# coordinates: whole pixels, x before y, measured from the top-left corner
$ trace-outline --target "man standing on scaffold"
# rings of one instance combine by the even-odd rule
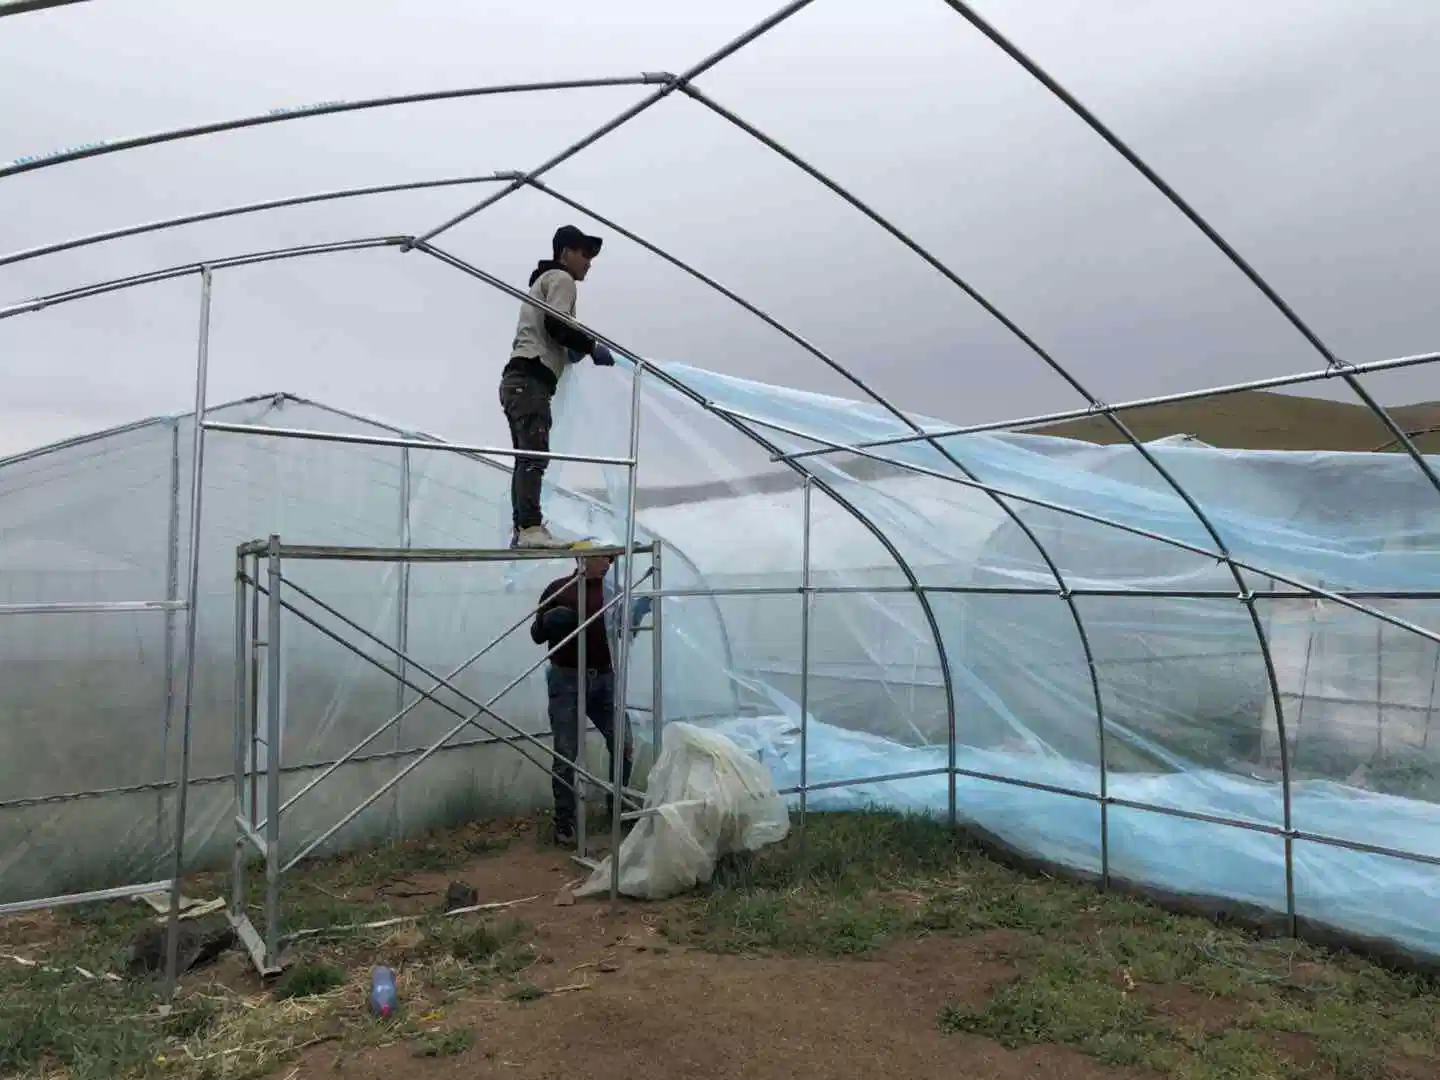
[[[565,847],[575,842],[577,807],[573,763],[578,759],[584,725],[579,704],[578,635],[553,653],[546,671],[550,723],[556,759],[552,767],[555,843]],[[579,558],[580,572],[555,580],[545,587],[530,631],[532,640],[551,649],[579,626],[580,587],[585,589],[583,610],[588,618],[601,610],[615,592],[604,580],[614,561],[608,554]],[[590,622],[584,630],[586,670],[584,713],[603,736],[612,760],[617,748],[614,733],[615,707],[615,677],[611,660],[610,631],[616,623],[613,610]],[[623,720],[622,785],[629,787],[633,763],[633,744],[628,716]],[[638,597],[632,604],[632,633],[651,608],[650,597]],[[607,799],[607,815],[613,813],[613,797]],[[605,775],[613,776],[613,766]]]
[[[597,366],[615,365],[609,348],[543,309],[523,300],[509,360],[499,385],[499,399],[508,422],[513,449],[548,452],[552,417],[551,403],[566,368],[589,355]],[[602,245],[601,238],[587,235],[574,225],[559,228],[552,239],[552,258],[540,261],[529,277],[529,296],[573,317],[576,309],[577,283],[584,280]],[[549,459],[519,457],[514,461],[511,494],[513,527],[511,547],[557,549],[572,547],[571,542],[552,536],[544,521],[541,508],[542,480]]]

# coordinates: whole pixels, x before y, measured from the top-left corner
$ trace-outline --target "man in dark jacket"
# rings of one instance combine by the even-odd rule
[[[548,452],[552,421],[551,402],[566,368],[588,354],[599,367],[615,364],[609,348],[549,312],[523,301],[509,359],[499,384],[499,398],[510,429],[514,449]],[[552,259],[540,261],[529,277],[529,296],[573,317],[576,309],[577,282],[584,280],[602,245],[601,238],[588,236],[575,226],[563,226],[552,237]],[[571,543],[555,538],[545,525],[541,510],[542,480],[549,459],[517,457],[512,472],[512,546],[527,548],[567,548]]]
[[[574,843],[577,807],[572,766],[579,754],[583,728],[579,704],[578,635],[554,651],[546,671],[550,723],[554,750],[563,760],[553,762],[552,789],[555,811],[555,840],[558,845]],[[587,619],[602,609],[610,595],[604,579],[614,562],[608,555],[583,558],[580,573],[557,579],[546,586],[530,630],[532,640],[551,649],[579,626],[580,588],[585,589],[583,610]],[[614,736],[615,706],[615,678],[608,625],[619,624],[613,609],[585,627],[585,714],[604,738],[612,763],[617,744]],[[622,782],[628,788],[633,764],[633,745],[628,717],[624,722]],[[632,605],[632,629],[650,610],[649,597],[639,597]],[[613,776],[613,768],[604,775]]]

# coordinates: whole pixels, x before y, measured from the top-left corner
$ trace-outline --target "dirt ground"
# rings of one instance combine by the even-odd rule
[[[999,1080],[1078,1080],[1141,1075],[1097,1065],[1063,1046],[1007,1051],[985,1038],[942,1035],[934,1019],[943,1007],[959,999],[979,1001],[1007,971],[1002,933],[964,940],[902,942],[862,960],[719,955],[669,943],[658,926],[670,905],[625,901],[612,913],[608,897],[555,906],[555,895],[579,868],[563,854],[522,850],[484,861],[453,877],[474,886],[486,902],[542,897],[515,910],[532,925],[541,956],[526,977],[547,995],[526,1003],[493,997],[455,1003],[435,1015],[436,1024],[472,1027],[475,1044],[453,1056],[417,1061],[405,1042],[355,1053],[320,1045],[277,1074],[282,1077],[341,1076],[364,1080],[405,1076],[619,1080],[823,1077],[839,1080],[901,1076],[915,1078],[995,1077]],[[419,888],[443,889],[451,875],[412,876]]]
[[[812,815],[806,833],[755,857],[724,863],[711,884],[663,904],[574,898],[570,891],[588,873],[547,843],[543,822],[497,822],[305,866],[287,881],[285,932],[323,930],[292,938],[284,976],[264,983],[238,950],[188,974],[170,1014],[157,1012],[154,983],[125,975],[130,942],[155,914],[133,901],[0,920],[0,1076],[51,1079],[302,1080],[309,1077],[558,1078],[909,1078],[1259,1080],[1440,1080],[1440,984],[1295,942],[1258,939],[1126,898],[1007,869],[940,825],[887,814]],[[401,1009],[387,1021],[367,1014],[369,970],[379,963],[396,969]],[[495,909],[452,916],[440,912],[452,882],[463,882]],[[186,892],[202,899],[226,894],[223,877],[195,877]]]

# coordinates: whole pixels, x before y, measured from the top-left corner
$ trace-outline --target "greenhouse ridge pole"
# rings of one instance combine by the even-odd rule
[[[507,187],[459,214],[417,236],[415,245],[424,244],[520,189],[529,182],[547,173],[685,86],[692,80],[739,51],[810,4],[814,0],[791,0],[786,5],[709,55],[679,75],[666,74],[650,77],[652,82],[663,80],[663,84],[656,90],[529,172],[517,175]]]
[[[208,373],[212,293],[212,274],[208,265],[201,268],[201,295],[191,443],[191,479],[185,627],[185,658],[180,769],[178,782],[168,923],[167,927],[164,994],[167,1002],[173,997],[178,977],[178,946],[180,905],[183,883],[184,849],[194,708],[198,625],[199,566],[202,517],[204,426]]]

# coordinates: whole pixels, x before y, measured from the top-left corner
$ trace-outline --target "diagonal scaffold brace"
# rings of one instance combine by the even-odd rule
[[[236,557],[235,622],[234,813],[236,832],[229,919],[256,968],[265,977],[281,972],[281,886],[282,878],[472,725],[554,777],[556,765],[573,769],[574,782],[561,781],[577,793],[583,815],[585,784],[606,793],[621,792],[612,812],[616,822],[643,799],[638,792],[589,772],[584,763],[583,715],[580,761],[570,761],[543,739],[547,732],[529,733],[496,712],[494,705],[571,641],[583,642],[586,629],[619,608],[622,631],[629,627],[632,589],[658,577],[659,544],[636,544],[632,532],[623,546],[533,551],[502,549],[367,548],[283,544],[277,536],[240,545]],[[582,613],[579,625],[487,700],[481,701],[459,689],[453,680],[537,614],[534,606],[446,675],[438,674],[285,576],[284,559],[390,562],[474,562],[541,559],[621,558],[649,554],[653,564],[638,575],[626,564],[615,592],[595,613]],[[287,612],[418,695],[282,802],[281,786],[285,696],[281,631],[282,614]],[[413,759],[337,821],[290,856],[282,852],[282,818],[301,800],[422,703],[428,701],[459,719],[447,732],[415,753]],[[287,595],[303,598],[343,626],[397,657],[399,670],[389,667],[290,601]],[[248,913],[247,865],[254,852],[264,868],[263,929],[255,927]],[[619,752],[628,733],[628,710],[617,692],[617,713],[625,722],[615,733],[615,777],[620,777]],[[445,690],[472,710],[467,712],[438,695]],[[659,728],[661,709],[652,704],[652,726]],[[433,681],[428,688],[410,678],[409,671]],[[487,726],[487,719],[510,733],[502,736]],[[582,836],[575,858],[585,861]],[[262,698],[265,712],[263,732],[260,721]],[[657,661],[655,679],[658,694],[660,666]],[[622,648],[620,663],[625,663],[629,651]],[[651,639],[658,653],[659,633]],[[262,597],[265,603],[262,639]]]

